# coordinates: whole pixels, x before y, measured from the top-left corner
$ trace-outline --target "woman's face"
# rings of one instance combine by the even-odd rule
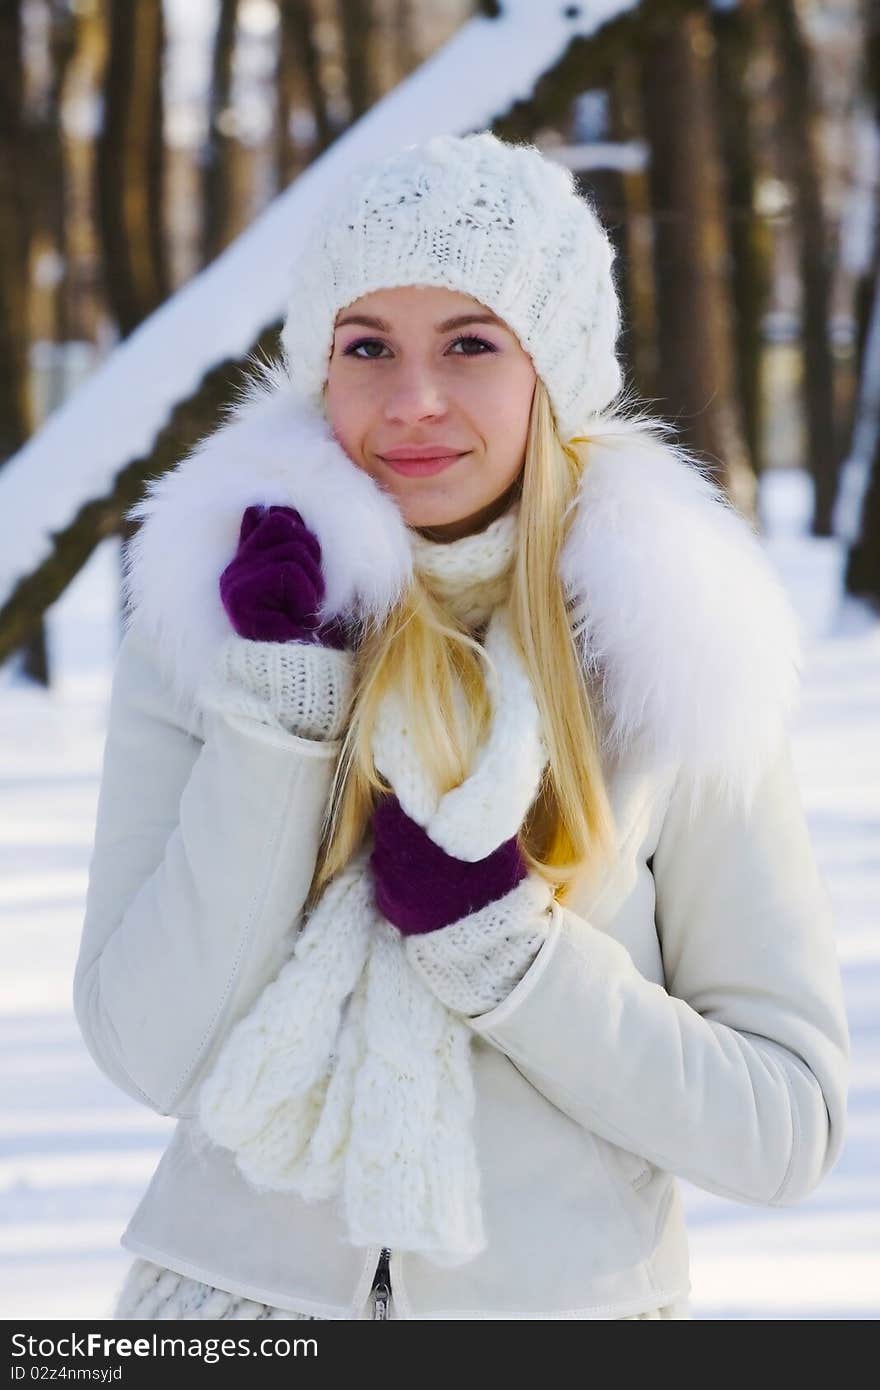
[[[408,286],[369,292],[338,313],[324,394],[325,411],[334,435],[351,459],[395,497],[406,524],[441,540],[452,540],[480,529],[505,509],[523,466],[536,375],[530,358],[511,329],[475,298],[442,287]],[[425,453],[446,455],[442,462],[425,460]],[[405,456],[414,453],[423,455],[420,461]]]

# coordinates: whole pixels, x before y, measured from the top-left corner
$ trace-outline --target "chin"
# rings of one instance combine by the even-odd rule
[[[426,495],[419,495],[420,490],[427,494],[429,490],[412,487],[398,487],[383,481],[383,486],[392,494],[407,525],[414,527],[442,525],[454,522],[469,514],[473,509],[466,500],[458,504],[448,496],[442,497]]]
[[[397,500],[404,520],[410,528],[419,528],[441,526],[455,523],[470,515],[472,510],[466,506],[456,507],[448,505],[442,506],[421,505],[417,499],[406,499],[398,496]]]

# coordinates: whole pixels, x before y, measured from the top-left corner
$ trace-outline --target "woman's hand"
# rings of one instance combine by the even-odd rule
[[[446,854],[405,811],[394,794],[384,797],[375,808],[372,821],[374,847],[369,860],[374,879],[376,904],[382,914],[406,936],[435,931],[508,894],[528,873],[515,836],[502,844],[487,857],[474,863]]]
[[[346,643],[345,632],[336,617],[319,626],[318,614],[325,592],[320,543],[296,509],[281,505],[253,506],[244,511],[236,555],[221,575],[219,583],[221,599],[232,626],[240,636],[257,641],[310,641],[344,650]]]

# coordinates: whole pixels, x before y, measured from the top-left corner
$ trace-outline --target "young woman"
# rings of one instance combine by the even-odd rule
[[[98,1065],[126,1093],[179,1124],[121,1243],[135,1256],[113,1311],[116,1318],[688,1319],[690,1282],[679,1178],[738,1202],[774,1207],[802,1201],[833,1167],[844,1139],[849,1043],[829,902],[812,853],[787,732],[801,662],[794,616],[752,530],[659,421],[622,406],[611,243],[566,170],[485,132],[409,147],[360,171],[327,205],[298,261],[279,365],[265,366],[215,433],[147,491],[127,571],[131,615],[116,668],[75,1000],[81,1031]]]

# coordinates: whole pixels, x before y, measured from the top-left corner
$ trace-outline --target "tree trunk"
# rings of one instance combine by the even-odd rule
[[[621,178],[623,207],[620,219],[621,235],[624,245],[622,264],[626,269],[626,335],[629,345],[629,363],[638,394],[646,398],[656,397],[659,391],[657,349],[656,297],[652,261],[652,246],[650,192],[647,169],[623,171]],[[638,94],[638,65],[632,54],[625,54],[614,66],[609,85],[612,138],[621,141],[645,140]]]
[[[394,59],[399,81],[408,75],[419,64],[419,55],[416,38],[416,30],[417,18],[414,12],[418,0],[395,0],[394,13],[394,28],[395,46]]]
[[[859,291],[858,371],[859,387],[852,453],[857,468],[863,467],[867,473],[855,535],[848,553],[844,579],[846,590],[867,600],[880,611],[880,191],[878,187],[874,232],[872,274],[865,276]],[[880,18],[875,5],[866,4],[866,77],[877,125],[880,130]]]
[[[661,391],[682,440],[708,463],[718,482],[747,517],[755,519],[756,482],[746,446],[736,382],[731,295],[731,259],[724,213],[714,86],[717,80],[713,58],[714,44],[706,12],[701,10],[683,15],[677,24],[658,32],[650,51],[644,54],[641,75],[645,125],[651,145],[650,181],[654,214],[654,242],[659,334],[659,378]]]
[[[33,406],[30,389],[30,305],[29,301],[31,224],[30,207],[32,143],[23,118],[24,85],[20,5],[11,3],[0,6],[0,466],[25,442],[33,427]],[[23,653],[23,672],[44,686],[48,684],[49,670],[45,628],[41,620],[31,631]]]
[[[140,0],[135,6],[126,0],[109,0],[110,33],[104,76],[104,114],[97,154],[97,198],[107,296],[121,337],[126,337],[168,297],[170,286],[164,233],[162,179],[164,143],[161,86],[164,34],[161,0]],[[123,565],[126,536],[120,535]],[[92,515],[87,505],[84,516]]]
[[[234,184],[231,168],[235,144],[234,138],[223,130],[223,118],[230,106],[238,4],[238,0],[220,0],[217,28],[214,41],[207,138],[204,153],[202,212],[202,263],[207,266],[234,238],[234,226],[229,218]]]
[[[22,111],[23,99],[22,38],[19,5],[10,3],[0,7],[0,466],[26,439],[31,429],[31,406],[28,386],[29,310],[28,300],[30,227],[28,218],[26,135]]]
[[[781,94],[781,136],[792,188],[802,294],[802,330],[807,453],[806,463],[814,482],[815,505],[812,530],[816,536],[832,535],[832,513],[841,462],[834,421],[833,370],[828,325],[833,256],[832,239],[827,226],[821,191],[821,160],[816,131],[819,103],[807,45],[798,20],[794,0],[775,0],[766,11],[777,45]]]
[[[277,125],[278,139],[277,165],[279,186],[284,187],[306,166],[331,144],[336,135],[328,112],[327,99],[321,77],[320,55],[314,33],[316,18],[310,0],[290,0],[281,8],[281,29],[279,46],[278,115]],[[298,102],[311,116],[312,129],[311,138],[295,143],[290,134],[291,115]]]
[[[34,338],[47,340],[56,346],[47,364],[48,386],[44,393],[45,407],[48,412],[63,400],[66,388],[62,348],[71,336],[69,294],[70,275],[68,221],[69,191],[62,135],[62,99],[67,73],[76,48],[76,20],[62,0],[53,0],[50,13],[49,50],[50,76],[33,135],[33,156],[30,161],[31,175],[30,204],[32,210],[32,229],[38,251],[57,256],[59,270],[55,279],[36,293],[41,312],[33,317]],[[34,427],[41,424],[42,406],[35,406]]]
[[[162,220],[162,155],[163,149],[161,83],[163,32],[161,0],[109,0],[110,34],[104,81],[104,112],[97,159],[97,198],[107,297],[121,336],[126,337],[166,298],[169,288]]]
[[[350,115],[349,119],[352,124],[372,106],[378,93],[373,64],[372,41],[373,22],[372,0],[337,0],[342,31]]]
[[[741,0],[735,8],[713,10],[712,18],[717,56],[717,109],[722,149],[722,167],[725,172],[727,229],[731,253],[731,281],[736,388],[742,407],[742,421],[747,446],[756,474],[764,470],[762,403],[762,320],[772,288],[773,240],[769,228],[756,211],[756,147],[761,136],[752,91],[751,74],[760,54],[761,33],[757,13],[762,0]]]
[[[856,533],[847,555],[844,578],[844,589],[869,601],[880,612],[880,420],[878,416],[876,398],[878,391],[875,384],[873,408],[866,401],[861,404],[862,418],[856,422],[855,440],[865,431],[864,456],[855,460],[865,471],[864,489],[860,504]],[[880,371],[880,291],[875,284],[874,308],[872,317],[875,321],[869,334],[869,347],[865,362],[874,373]]]

